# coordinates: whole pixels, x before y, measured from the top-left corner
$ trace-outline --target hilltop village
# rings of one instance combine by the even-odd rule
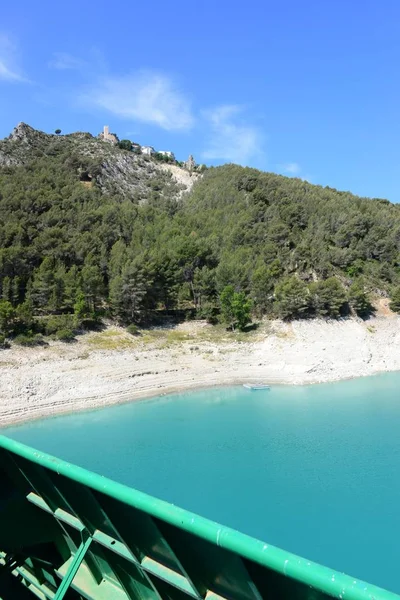
[[[202,171],[205,169],[205,165],[197,165],[192,155],[189,155],[188,161],[177,161],[173,152],[169,150],[155,150],[154,146],[146,145],[141,145],[126,139],[120,140],[116,133],[110,133],[108,125],[105,125],[102,132],[98,133],[98,138],[114,145],[118,146],[122,149],[146,156],[150,156],[161,162],[175,164],[190,171]]]

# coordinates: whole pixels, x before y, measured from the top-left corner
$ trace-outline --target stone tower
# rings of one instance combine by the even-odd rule
[[[106,127],[106,124],[103,128],[103,132],[100,133],[98,137],[103,140],[109,142],[113,144],[117,144],[119,140],[117,135],[116,134],[110,133],[109,130],[109,126],[107,125]]]
[[[190,171],[191,171],[196,167],[196,163],[193,156],[191,155],[189,155],[189,157],[187,161],[185,163],[185,168]]]

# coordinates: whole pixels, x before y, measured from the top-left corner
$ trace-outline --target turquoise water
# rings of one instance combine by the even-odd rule
[[[198,391],[35,422],[3,431],[13,438],[83,466],[298,554],[400,593],[399,561],[400,557],[400,374],[390,374],[334,384],[298,387],[275,386],[271,391],[250,392],[242,386]]]

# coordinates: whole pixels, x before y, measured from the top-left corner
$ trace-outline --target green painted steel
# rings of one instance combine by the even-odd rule
[[[345,600],[398,600],[400,596],[309,561],[91,472],[38,451],[0,435],[0,599],[35,597],[53,600],[85,598],[91,600],[187,600],[191,598],[210,600],[308,599],[341,598]]]

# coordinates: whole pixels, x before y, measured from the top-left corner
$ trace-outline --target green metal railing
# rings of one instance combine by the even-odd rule
[[[217,600],[304,599],[341,598],[345,600],[400,600],[397,595],[304,559],[96,474],[43,453],[0,435],[0,600],[32,598],[32,594],[41,599],[137,600]]]

